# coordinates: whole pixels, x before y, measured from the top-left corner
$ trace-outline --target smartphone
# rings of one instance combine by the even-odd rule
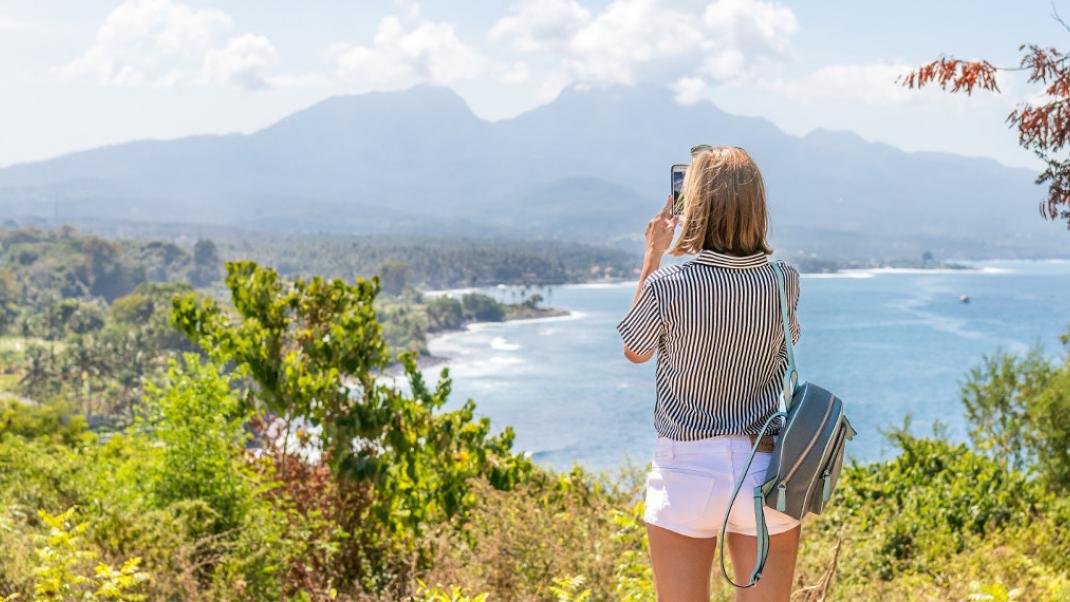
[[[682,191],[688,165],[684,164],[674,164],[671,169],[671,189],[673,197],[672,212],[673,215],[683,215],[683,202]]]

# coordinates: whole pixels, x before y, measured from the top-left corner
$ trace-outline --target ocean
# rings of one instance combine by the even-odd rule
[[[1059,337],[1070,324],[1070,261],[990,261],[972,264],[972,270],[865,270],[826,275],[804,275],[798,313],[802,334],[796,353],[802,378],[829,388],[845,400],[848,415],[859,434],[848,446],[848,456],[865,462],[895,455],[882,430],[903,425],[909,416],[912,433],[928,436],[938,424],[951,440],[969,440],[959,390],[968,370],[997,349],[1020,354],[1039,344],[1054,358],[1064,353]],[[496,430],[510,424],[516,432],[515,449],[528,451],[539,464],[565,470],[577,463],[591,469],[611,469],[627,461],[645,465],[653,451],[654,362],[636,366],[624,359],[615,326],[627,310],[636,287],[633,283],[563,285],[542,290],[546,305],[571,311],[564,317],[478,324],[433,338],[428,344],[432,354],[445,357],[454,383],[449,407],[458,407],[467,397],[476,400],[478,414],[489,417]],[[517,289],[498,287],[477,290],[506,301],[517,299]],[[424,372],[437,374],[438,366]]]

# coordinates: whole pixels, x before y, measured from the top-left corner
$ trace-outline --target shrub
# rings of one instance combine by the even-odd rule
[[[479,293],[472,293],[463,294],[461,301],[464,312],[471,320],[478,321],[489,322],[500,321],[504,319],[504,309],[502,305],[489,296]]]
[[[93,551],[86,549],[83,542],[88,523],[76,523],[74,509],[72,508],[59,515],[54,516],[44,511],[38,513],[50,532],[42,538],[42,545],[36,550],[39,563],[35,570],[34,599],[43,602],[62,602],[76,598],[89,601],[106,600],[138,602],[146,597],[136,592],[150,578],[146,573],[139,571],[140,559],[135,557],[125,561],[119,569],[115,569],[104,563],[95,564],[91,576],[87,574],[90,561],[97,556]]]
[[[11,399],[0,399],[0,438],[6,433],[26,438],[45,438],[74,446],[86,432],[86,423],[83,417],[70,414],[70,409],[61,403],[53,403],[34,405]]]
[[[219,362],[232,362],[247,378],[251,386],[243,397],[265,423],[279,418],[283,441],[275,447],[279,478],[286,482],[292,454],[289,440],[296,425],[303,434],[301,444],[329,467],[335,481],[328,516],[346,533],[337,556],[338,579],[376,593],[393,589],[398,596],[408,595],[411,571],[426,566],[432,554],[424,534],[443,523],[462,523],[476,500],[468,482],[483,475],[498,489],[512,488],[531,471],[530,461],[512,454],[513,431],[491,436],[489,419],[475,419],[471,400],[455,411],[442,411],[452,386],[445,370],[434,388],[427,387],[411,353],[399,357],[408,381],[407,391],[377,380],[390,361],[374,307],[379,281],[358,279],[355,284],[319,278],[285,283],[276,272],[247,261],[227,263],[227,283],[239,320],[235,320],[210,299],[187,295],[174,300],[174,322],[197,344]]]
[[[230,391],[231,380],[221,374],[214,363],[201,361],[195,354],[186,354],[181,361],[172,361],[163,386],[149,385],[147,393],[147,409],[153,438],[162,444],[159,462],[152,467],[150,486],[156,507],[164,508],[177,501],[202,500],[213,510],[215,518],[208,532],[218,534],[240,526],[251,503],[252,493],[242,454],[247,435],[243,427],[246,415],[241,404]]]
[[[1017,469],[1034,471],[1050,489],[1065,492],[1070,490],[1070,353],[1058,361],[1049,360],[1038,347],[1022,357],[1001,353],[984,357],[980,366],[973,368],[962,388],[962,398],[968,421],[972,424],[971,437],[976,447]],[[1063,338],[1070,346],[1070,337]]]

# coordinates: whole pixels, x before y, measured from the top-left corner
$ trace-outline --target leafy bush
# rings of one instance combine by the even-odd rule
[[[69,408],[59,403],[33,405],[10,399],[0,399],[0,436],[6,433],[27,438],[43,438],[54,439],[69,445],[73,445],[86,433],[86,423],[83,417],[70,414]]]
[[[489,322],[500,321],[504,319],[504,310],[502,305],[489,296],[479,293],[472,292],[462,296],[461,302],[465,315],[469,316],[472,320]]]
[[[346,535],[337,558],[337,579],[377,592],[392,588],[409,589],[408,573],[429,563],[431,548],[424,536],[429,528],[465,517],[476,501],[469,484],[473,478],[484,476],[497,488],[508,489],[522,481],[531,469],[530,461],[512,454],[513,431],[491,436],[489,419],[475,420],[472,401],[454,411],[442,412],[452,385],[445,370],[433,390],[426,385],[410,353],[400,357],[408,383],[407,391],[380,382],[376,376],[387,367],[389,357],[374,307],[379,282],[359,280],[354,284],[318,278],[285,283],[276,272],[249,262],[227,263],[227,283],[239,320],[233,319],[212,300],[189,295],[174,299],[174,322],[217,361],[234,363],[252,385],[243,397],[264,423],[275,423],[281,429],[282,443],[274,447],[280,480],[288,481],[291,432],[298,426],[301,442],[329,467],[334,478],[332,498],[337,504],[324,510]]]
[[[83,541],[88,522],[74,523],[75,514],[73,508],[55,516],[43,511],[38,513],[50,532],[42,538],[42,545],[36,550],[39,564],[35,569],[34,599],[43,602],[62,602],[76,598],[89,601],[112,600],[133,602],[142,600],[146,597],[136,592],[150,577],[139,570],[140,559],[135,557],[125,561],[119,569],[115,569],[104,563],[97,563],[89,576],[87,567],[96,555],[93,551],[85,549]]]
[[[962,398],[968,419],[972,426],[971,437],[978,449],[982,450],[1020,470],[1033,470],[1051,489],[1064,492],[1070,491],[1070,352],[1057,362],[1047,359],[1040,348],[1035,348],[1023,357],[1002,353],[984,357],[981,365],[972,369],[962,389]],[[1070,335],[1062,337],[1070,350]]]
[[[159,462],[152,467],[150,486],[155,506],[163,508],[179,501],[202,500],[212,509],[215,518],[208,532],[217,534],[234,529],[241,525],[251,503],[252,493],[244,460],[241,455],[248,436],[243,427],[247,416],[241,404],[230,391],[231,381],[211,362],[202,363],[197,355],[187,353],[180,362],[172,361],[163,387],[149,386],[147,402],[149,415],[147,426],[152,430],[153,438],[162,445]]]

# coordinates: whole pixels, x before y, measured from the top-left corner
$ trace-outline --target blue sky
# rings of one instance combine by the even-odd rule
[[[991,157],[1010,165],[1036,167],[1036,160],[1018,145],[1003,120],[1014,105],[1038,96],[1020,73],[1000,77],[1003,94],[956,97],[936,91],[907,91],[894,84],[895,75],[944,53],[1015,66],[1020,42],[1030,42],[1070,49],[1070,33],[1052,18],[1050,1],[990,2],[911,2],[716,0],[536,0],[267,2],[212,0],[21,0],[0,2],[0,166],[133,139],[250,131],[333,94],[404,88],[420,82],[449,86],[462,95],[477,114],[488,119],[507,118],[552,100],[562,88],[654,84],[682,103],[712,102],[728,112],[765,117],[787,132],[800,135],[817,128],[852,130],[866,138],[910,150],[933,150]],[[696,139],[716,140],[716,132],[696,132]]]

